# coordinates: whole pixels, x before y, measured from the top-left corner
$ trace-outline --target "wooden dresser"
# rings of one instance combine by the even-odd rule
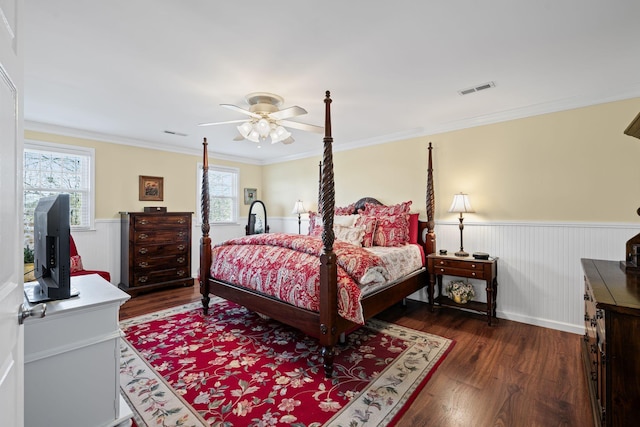
[[[192,212],[165,212],[161,213],[131,212],[121,212],[121,280],[119,284],[120,288],[133,295],[158,288],[172,286],[191,286],[195,283],[191,275],[191,234]]]
[[[628,426],[640,420],[640,275],[636,273],[625,273],[617,261],[581,259],[585,283],[585,333],[582,350],[583,358],[592,404],[596,426]]]

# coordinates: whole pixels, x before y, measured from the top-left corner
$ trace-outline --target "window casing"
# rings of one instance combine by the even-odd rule
[[[239,201],[238,190],[239,174],[239,170],[235,168],[209,165],[208,174],[210,205],[209,220],[209,224],[238,224]],[[202,185],[202,175],[203,167],[200,162],[198,165],[198,190],[196,199],[197,205],[196,209],[198,222],[202,223],[201,201]]]
[[[41,197],[63,193],[70,193],[70,225],[72,230],[92,229],[94,224],[94,163],[95,149],[36,141],[25,141],[23,156],[23,180],[24,186],[23,202],[24,208],[23,213],[25,237],[25,245],[33,246],[33,214],[38,201]]]

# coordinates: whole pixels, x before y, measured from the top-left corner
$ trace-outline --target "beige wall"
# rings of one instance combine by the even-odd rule
[[[199,199],[197,199],[197,164],[203,160],[198,156],[142,148],[37,132],[25,131],[25,139],[91,147],[95,149],[96,189],[96,219],[106,219],[119,217],[118,211],[142,211],[145,206],[165,206],[171,211],[180,211],[195,212],[199,207]],[[240,217],[247,217],[248,209],[242,202],[242,190],[246,187],[257,188],[260,195],[262,190],[261,166],[245,164],[210,158],[210,165],[215,165],[235,167],[240,169],[239,195],[240,199]],[[164,178],[164,200],[160,202],[139,201],[138,187],[139,175],[158,176]]]
[[[336,192],[336,206],[345,205],[365,196],[375,197],[387,204],[413,200],[413,209],[425,217],[425,191],[428,143],[433,142],[436,219],[455,219],[456,215],[447,213],[453,194],[461,191],[469,194],[476,212],[465,216],[468,221],[549,221],[638,222],[636,210],[640,205],[640,140],[624,135],[623,131],[640,110],[640,97],[600,105],[538,116],[334,153]],[[195,211],[200,202],[196,200],[196,167],[200,157],[28,131],[24,138],[92,147],[96,149],[96,218],[115,218],[121,210],[140,211],[146,206],[162,205],[173,211]],[[318,168],[319,157],[261,166],[211,159],[212,164],[237,167],[241,170],[240,195],[241,218],[246,217],[248,209],[242,202],[244,187],[257,188],[260,199],[267,205],[269,217],[289,217],[295,201],[301,198],[308,209],[317,209]],[[138,202],[138,175],[162,176],[165,180],[165,201],[161,202]],[[334,135],[335,147],[339,149],[340,135]]]
[[[636,210],[640,205],[640,141],[622,133],[640,110],[640,98],[605,104],[395,142],[347,151],[334,153],[336,192],[336,205],[344,205],[364,196],[376,197],[386,204],[414,200],[413,209],[425,215],[425,189],[428,142],[433,142],[436,219],[455,219],[456,215],[446,212],[454,194],[461,191],[469,194],[477,214],[464,215],[468,220],[626,222],[639,222]],[[317,207],[317,157],[264,166],[263,179],[270,215],[288,216],[295,200],[300,197],[313,208]],[[339,147],[340,135],[334,135],[335,146]]]

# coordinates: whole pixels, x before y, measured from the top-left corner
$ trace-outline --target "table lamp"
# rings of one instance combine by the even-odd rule
[[[460,250],[454,254],[457,256],[464,257],[469,255],[463,248],[463,213],[471,213],[475,212],[471,206],[469,199],[467,194],[462,193],[454,195],[453,201],[448,211],[452,213],[459,213],[460,245]]]
[[[306,212],[306,211],[301,200],[299,200],[295,202],[294,207],[292,211],[292,214],[297,214],[298,218],[299,234],[301,234],[301,214]]]

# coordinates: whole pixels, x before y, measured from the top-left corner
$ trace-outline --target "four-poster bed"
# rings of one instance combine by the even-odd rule
[[[235,263],[234,259],[223,260],[223,251],[217,245],[212,256],[209,219],[208,158],[206,138],[203,143],[202,218],[202,235],[200,249],[200,289],[204,313],[207,314],[211,293],[244,306],[251,310],[292,326],[319,340],[321,344],[325,376],[332,377],[334,348],[342,334],[355,328],[366,320],[402,300],[409,295],[428,285],[429,280],[424,260],[421,267],[405,276],[358,297],[361,317],[349,320],[339,314],[339,304],[344,307],[345,283],[352,280],[343,271],[351,262],[338,259],[338,254],[365,251],[336,240],[334,229],[335,200],[330,107],[332,101],[328,90],[325,97],[325,130],[323,158],[321,164],[320,203],[319,208],[322,221],[321,242],[316,238],[305,236],[294,238],[288,235],[288,240],[295,240],[294,245],[305,246],[303,252],[317,252],[319,273],[315,286],[317,308],[310,309],[268,294],[263,289],[257,290],[238,285],[241,273],[235,274],[235,265],[229,268],[229,264]],[[416,215],[418,242],[424,251],[423,255],[435,252],[434,214],[434,200],[432,172],[431,144],[429,144],[426,202],[428,222],[417,221]],[[242,242],[253,244],[256,239],[276,239],[272,236],[249,236]],[[374,200],[365,197],[355,209],[361,211],[361,207],[368,208]],[[228,276],[212,277],[212,271],[221,271],[226,269],[234,271]],[[212,258],[228,265],[212,268]],[[433,301],[433,295],[429,295],[429,300]]]

